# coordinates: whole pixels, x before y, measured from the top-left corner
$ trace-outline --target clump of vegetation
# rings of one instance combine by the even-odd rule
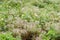
[[[0,36],[0,40],[17,40],[9,33],[1,33]]]
[[[59,32],[60,28],[60,0],[0,0],[0,40],[60,40],[60,35],[59,37],[60,34],[60,30]],[[10,33],[7,33],[8,32]],[[11,33],[13,34],[10,34]]]

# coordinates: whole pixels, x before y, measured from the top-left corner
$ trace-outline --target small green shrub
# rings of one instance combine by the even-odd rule
[[[50,30],[43,36],[43,40],[53,40],[55,38],[56,34],[55,30],[52,29]]]
[[[15,38],[9,33],[2,33],[4,34],[0,34],[0,40],[15,40]]]

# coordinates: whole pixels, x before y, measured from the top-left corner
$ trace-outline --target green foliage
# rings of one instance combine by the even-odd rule
[[[16,35],[14,35],[16,37],[16,40],[23,40],[21,39],[21,36],[18,35],[20,34],[20,30],[26,30],[26,31],[21,32],[22,34],[24,34],[24,37],[28,35],[31,30],[32,33],[34,33],[32,34],[33,35],[33,37],[36,36],[36,34],[40,35],[40,33],[42,33],[42,36],[43,36],[43,40],[55,40],[55,38],[59,37],[57,35],[59,34],[57,33],[57,35],[56,34],[57,31],[54,31],[58,29],[59,29],[58,31],[60,30],[59,28],[60,28],[60,0],[0,0],[0,30],[1,32],[5,32],[8,31],[8,32],[11,31],[12,32],[13,29],[15,32],[14,33],[16,33]],[[3,34],[0,34],[0,40],[15,40],[15,38],[10,33],[3,33]],[[46,32],[46,29],[48,32],[44,34],[44,33],[42,33],[42,31],[45,31]],[[49,27],[52,26],[54,28],[54,30],[52,28]],[[14,29],[19,29],[19,30],[14,30]],[[57,26],[57,29],[55,29],[56,27],[55,26]],[[54,23],[58,23],[58,24],[54,24]],[[52,26],[52,25],[54,25],[54,26]],[[49,28],[50,28],[50,31]],[[20,20],[20,19],[22,19]],[[38,24],[36,25],[36,24]],[[51,24],[53,24],[51,25]],[[27,32],[27,31],[29,31]],[[39,32],[39,34],[38,33]],[[59,24],[59,25],[58,25]],[[41,32],[40,32],[41,31]],[[59,33],[60,34],[60,33]],[[31,35],[31,34],[30,34]],[[34,34],[34,35],[33,34]],[[16,36],[17,35],[17,36]],[[28,38],[28,37],[27,38]]]
[[[0,13],[0,31],[5,31],[6,29],[5,25],[6,25],[5,19],[6,20],[7,19],[7,15],[2,13]]]
[[[48,31],[45,35],[44,37],[43,35],[43,40],[53,40],[55,38],[56,34],[55,30],[52,30],[52,29]]]
[[[3,33],[1,34],[0,35],[0,40],[17,40],[9,33]]]

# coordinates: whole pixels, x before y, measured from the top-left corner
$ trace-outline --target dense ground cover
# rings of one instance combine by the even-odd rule
[[[60,0],[0,0],[0,40],[60,40]]]

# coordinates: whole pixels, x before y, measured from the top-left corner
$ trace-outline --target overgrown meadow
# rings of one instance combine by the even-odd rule
[[[60,0],[0,0],[0,40],[60,40]]]

